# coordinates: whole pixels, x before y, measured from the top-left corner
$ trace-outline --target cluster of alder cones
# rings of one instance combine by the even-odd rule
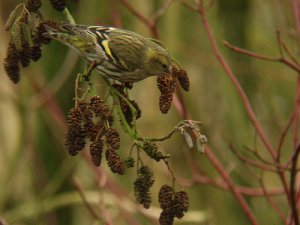
[[[161,93],[159,100],[159,104],[161,112],[165,114],[169,111],[173,99],[173,95],[175,92],[177,87],[177,83],[179,83],[182,88],[186,91],[189,91],[190,84],[189,81],[186,71],[180,68],[176,65],[175,64],[172,68],[172,73],[170,74],[165,75],[161,75],[157,77],[157,85]]]
[[[6,56],[4,60],[4,68],[6,72],[9,77],[14,83],[18,83],[20,79],[20,67],[28,67],[31,61],[37,61],[41,58],[42,54],[41,50],[41,46],[50,43],[51,39],[44,37],[42,34],[46,32],[44,28],[43,24],[47,24],[52,27],[56,27],[56,23],[52,21],[44,21],[43,17],[39,10],[41,8],[42,4],[41,0],[29,0],[24,4],[19,4],[11,13],[9,18],[6,23],[5,27],[6,31],[10,31],[11,35],[11,39],[8,45]],[[66,0],[49,0],[53,8],[59,11],[63,11],[66,6]],[[78,0],[73,1],[78,2]]]

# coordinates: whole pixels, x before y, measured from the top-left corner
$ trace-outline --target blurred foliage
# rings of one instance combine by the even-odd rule
[[[73,184],[72,177],[77,177],[86,191],[86,197],[100,213],[106,212],[98,203],[104,202],[113,218],[113,224],[128,224],[119,213],[119,206],[125,208],[142,224],[157,224],[138,212],[129,200],[121,201],[104,188],[99,188],[98,181],[93,172],[82,157],[71,158],[67,153],[63,143],[65,130],[56,115],[64,117],[73,104],[74,81],[77,73],[85,65],[72,50],[54,41],[48,46],[43,46],[43,58],[22,71],[21,83],[15,85],[9,80],[1,66],[0,101],[0,215],[10,224],[102,224],[101,220],[96,222],[87,210]],[[292,70],[280,64],[264,62],[233,53],[221,45],[223,39],[241,47],[268,55],[278,56],[275,28],[280,30],[283,38],[294,51],[298,52],[298,43],[295,39],[294,24],[291,11],[290,1],[270,0],[231,0],[226,1],[218,0],[209,10],[208,15],[215,31],[220,48],[227,58],[250,99],[251,103],[271,142],[275,146],[282,130],[293,110],[294,93],[297,76]],[[213,55],[198,15],[175,0],[159,23],[159,36],[172,54],[188,72],[191,82],[191,91],[184,98],[193,119],[203,121],[204,134],[208,137],[210,146],[229,170],[236,183],[246,186],[259,186],[258,182],[245,166],[237,160],[227,146],[233,142],[240,152],[250,158],[242,149],[246,146],[260,150],[262,146],[248,118],[240,98]],[[249,223],[232,194],[206,185],[197,185],[186,189],[191,197],[191,211],[182,221],[178,220],[175,224],[200,224],[245,225]],[[131,30],[146,36],[151,36],[147,28],[122,6],[118,0],[91,0],[78,2],[67,1],[68,6],[77,23],[116,26]],[[130,96],[137,101],[143,113],[143,117],[138,121],[139,130],[146,136],[160,136],[170,131],[181,118],[173,107],[167,115],[160,114],[158,104],[159,92],[156,86],[154,77],[135,84]],[[159,146],[163,151],[172,155],[170,162],[175,172],[180,176],[190,178],[190,173],[187,169],[187,155],[192,155],[203,171],[213,177],[218,175],[205,156],[189,149],[179,135]],[[246,198],[261,224],[281,225],[277,214],[271,209],[264,198]],[[9,38],[8,32],[3,32],[4,22],[8,17],[11,10],[22,1],[10,0],[1,0],[0,11],[0,61],[3,62]],[[111,174],[102,174],[104,179],[110,179],[132,196],[132,185],[135,175],[134,171],[129,171],[130,176],[125,177]],[[134,4],[145,16],[149,16],[161,4],[163,0],[131,0]],[[52,9],[48,1],[43,1],[42,11],[46,18],[51,18],[59,21],[65,18],[59,13]],[[154,187],[157,191],[162,184],[171,179],[159,166],[152,168],[157,175]],[[266,172],[264,178],[267,187],[275,187],[279,185],[279,176]],[[121,153],[125,158],[130,150],[131,142],[124,133],[121,138]],[[52,101],[47,101],[47,93],[37,89],[38,84],[54,91],[54,100],[59,105],[56,109]],[[291,135],[289,135],[283,150],[283,160],[287,159],[292,148]],[[273,200],[283,205],[282,210],[287,210],[285,197],[281,196]],[[99,80],[98,93],[105,93],[105,86]],[[159,212],[149,209],[157,217]],[[154,199],[154,205],[158,207],[158,202]],[[106,172],[108,167],[103,165]]]

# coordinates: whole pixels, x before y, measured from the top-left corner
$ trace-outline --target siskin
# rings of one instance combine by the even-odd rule
[[[100,74],[107,78],[117,80],[121,82],[136,82],[144,79],[150,76],[168,74],[170,74],[172,70],[172,60],[170,55],[162,43],[157,40],[143,37],[136,33],[121,29],[110,27],[98,26],[76,25],[65,23],[54,28],[44,23],[44,25],[46,32],[44,36],[57,40],[74,49],[85,59],[89,62],[95,61],[98,63],[96,69]]]

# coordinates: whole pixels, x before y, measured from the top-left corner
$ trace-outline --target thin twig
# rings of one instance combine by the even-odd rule
[[[253,166],[260,169],[264,171],[268,171],[270,172],[277,173],[279,168],[281,171],[288,170],[290,170],[289,169],[279,164],[273,163],[268,162],[268,163],[263,164],[256,161],[254,161],[246,157],[241,155],[235,148],[231,143],[229,146],[229,147],[231,150],[241,161]]]
[[[284,56],[276,57],[272,57],[259,54],[243,49],[235,46],[231,44],[226,41],[222,41],[225,46],[233,51],[237,52],[241,54],[247,55],[247,56],[263,60],[268,61],[274,62],[278,62],[282,63],[286,65],[292,69],[299,73],[300,71],[300,67],[296,64],[287,60]]]
[[[198,4],[198,13],[206,31],[208,36],[209,41],[218,61],[219,61],[229,79],[230,79],[237,90],[241,98],[249,117],[266,148],[274,160],[276,159],[276,153],[274,148],[270,142],[256,117],[251,105],[246,94],[238,81],[234,75],[233,72],[219,49],[213,32],[209,23],[206,17],[205,11],[202,7],[202,0],[195,0],[195,3]],[[284,173],[278,170],[278,174],[284,187],[289,204],[291,203],[290,195],[287,182]],[[248,217],[252,220],[253,218]]]
[[[292,168],[290,176],[290,189],[292,205],[292,212],[294,221],[294,225],[299,225],[299,218],[297,204],[297,190],[298,188],[296,184],[297,172],[297,167],[298,159],[300,152],[300,146],[299,144],[295,151],[296,153],[294,156],[292,163]]]
[[[120,0],[123,5],[134,15],[142,22],[147,26],[150,27],[154,26],[153,25],[153,23],[146,17],[141,13],[127,0]]]
[[[175,0],[165,0],[161,6],[154,14],[152,18],[153,24],[157,25],[158,22],[161,17],[163,16],[170,6],[174,1]]]
[[[193,178],[190,180],[185,180],[177,178],[183,186],[192,186],[195,184],[208,185],[224,190],[228,191],[230,190],[226,182],[210,178],[206,176],[199,173],[195,173],[194,175],[193,173]],[[241,193],[241,194],[253,197],[263,197],[264,195],[264,190],[261,188],[247,187],[236,185],[235,184],[237,192]],[[269,196],[274,196],[281,195],[285,194],[284,190],[279,188],[277,188],[266,190]]]
[[[285,216],[281,210],[275,202],[274,202],[266,188],[264,183],[263,180],[263,172],[259,180],[260,184],[260,185],[262,188],[264,195],[272,208],[274,209],[284,223],[287,225],[288,223],[287,218],[286,220]]]
[[[83,188],[78,178],[74,177],[72,178],[74,179],[72,179],[74,187],[76,188],[84,204],[91,215],[95,220],[102,220],[101,216],[99,215],[98,215],[97,211],[93,208],[87,200],[85,196]]]
[[[299,125],[299,121],[300,105],[300,75],[297,80],[296,88],[295,92],[294,107],[294,124],[293,141],[295,150],[298,144]]]
[[[258,225],[258,223],[253,213],[248,204],[245,200],[244,198],[238,190],[236,186],[231,180],[227,172],[226,173],[222,165],[216,157],[209,147],[207,147],[206,150],[206,155],[210,161],[214,166],[214,167],[219,173],[226,184],[227,184],[229,189],[236,198],[249,220],[252,225]]]
[[[294,114],[293,114],[288,121],[280,136],[280,137],[277,149],[277,162],[280,163],[281,159],[282,149],[284,141],[288,131],[290,128],[293,122],[294,118]]]
[[[255,114],[250,103],[246,94],[238,81],[234,75],[232,71],[224,57],[220,51],[217,45],[215,37],[210,25],[206,17],[205,11],[204,11],[200,9],[199,8],[198,13],[206,31],[212,48],[216,56],[227,75],[237,90],[240,96],[251,121],[256,129],[262,141],[273,158],[275,158],[276,154],[274,149],[267,137],[258,120],[257,119]]]

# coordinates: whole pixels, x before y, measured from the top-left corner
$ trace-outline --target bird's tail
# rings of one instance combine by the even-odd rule
[[[75,25],[67,23],[62,23],[54,27],[46,24],[44,24],[44,27],[46,31],[43,35],[46,37],[57,40],[70,47],[76,50],[79,54],[88,58],[98,54],[99,55],[97,51],[96,52],[95,44],[97,41],[96,37],[87,30],[88,26],[82,25]]]
[[[75,34],[77,33],[72,32],[70,29],[65,29],[70,26],[68,26],[64,24],[56,26],[56,27],[49,26],[48,24],[43,24],[44,27],[46,31],[43,35],[46,37],[57,40],[71,47],[75,47],[78,45],[78,41],[79,43],[83,42],[82,38],[81,38]]]

